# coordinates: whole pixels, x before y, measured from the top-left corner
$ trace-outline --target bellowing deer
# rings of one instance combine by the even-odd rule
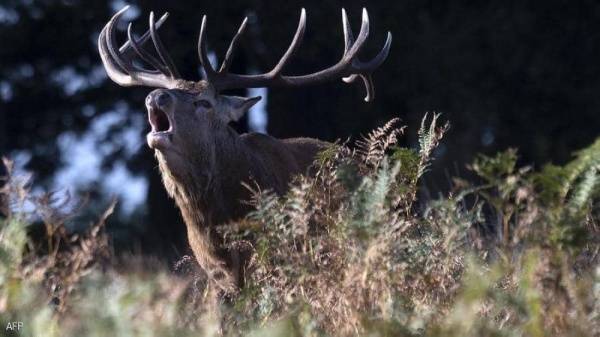
[[[99,38],[99,51],[109,77],[118,84],[124,86],[140,85],[159,88],[147,95],[146,104],[151,130],[147,137],[147,143],[155,152],[166,189],[180,209],[187,228],[189,243],[199,264],[214,282],[226,292],[235,291],[243,282],[244,264],[234,252],[228,252],[219,246],[222,239],[214,227],[243,216],[252,208],[242,201],[250,199],[249,193],[242,183],[248,183],[283,194],[292,175],[306,174],[317,153],[329,147],[330,143],[308,138],[278,139],[260,133],[237,134],[227,123],[238,120],[260,97],[247,98],[222,95],[221,91],[237,88],[252,88],[278,86],[295,87],[317,84],[343,77],[346,82],[351,82],[360,77],[364,82],[367,92],[366,101],[372,100],[374,92],[370,74],[386,59],[391,43],[391,36],[389,32],[384,46],[377,56],[369,62],[362,62],[356,58],[368,37],[369,23],[367,12],[363,10],[362,23],[359,36],[354,40],[345,11],[342,12],[345,46],[344,55],[338,63],[324,70],[301,76],[284,76],[281,71],[299,46],[304,33],[306,16],[303,8],[295,36],[287,51],[270,72],[258,75],[244,75],[232,74],[228,71],[234,52],[246,26],[245,19],[232,40],[223,63],[218,71],[211,66],[205,47],[206,16],[202,21],[198,46],[200,62],[206,74],[206,79],[195,82],[182,80],[156,32],[167,18],[167,13],[156,23],[151,12],[149,30],[137,40],[132,35],[130,23],[128,30],[128,41],[119,48],[116,44],[114,25],[129,8],[125,7],[110,20],[101,32]],[[158,58],[143,49],[143,44],[152,39]],[[137,56],[156,69],[151,70],[143,69],[133,61]]]

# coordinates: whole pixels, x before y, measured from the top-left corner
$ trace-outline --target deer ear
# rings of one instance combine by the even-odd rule
[[[222,102],[225,108],[222,115],[226,122],[239,120],[244,114],[244,113],[259,101],[263,98],[260,96],[250,98],[234,96],[229,96],[221,95]]]

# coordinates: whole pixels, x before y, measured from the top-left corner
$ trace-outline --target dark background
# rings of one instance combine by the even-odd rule
[[[361,7],[367,7],[371,20],[371,33],[363,59],[374,56],[383,45],[388,29],[394,38],[388,58],[374,76],[376,100],[365,104],[363,85],[348,85],[338,81],[312,88],[268,90],[269,133],[277,137],[309,136],[329,141],[358,137],[398,116],[409,128],[403,140],[406,146],[415,146],[418,127],[425,112],[443,112],[441,119],[453,125],[436,154],[435,166],[425,182],[432,195],[449,189],[449,176],[466,174],[463,167],[479,153],[491,154],[509,147],[518,147],[522,163],[540,167],[549,162],[560,164],[569,160],[573,152],[591,143],[598,135],[600,98],[600,3],[596,1],[371,1],[240,1],[130,1],[140,12],[134,23],[134,32],[146,31],[149,11],[171,14],[160,34],[181,74],[189,80],[199,80],[196,46],[201,16],[207,14],[209,47],[222,59],[230,40],[244,16],[250,16],[250,24],[232,68],[233,72],[246,73],[249,69],[270,70],[288,46],[295,31],[301,7],[307,9],[307,31],[301,48],[284,73],[301,75],[334,64],[344,51],[340,9],[345,6],[356,35],[359,30]],[[24,1],[1,0],[0,5],[0,155],[11,157],[23,152],[31,155],[25,168],[35,174],[37,185],[50,186],[55,172],[75,157],[60,153],[56,140],[67,130],[83,137],[91,123],[109,111],[121,110],[125,122],[109,131],[109,135],[130,127],[145,113],[143,102],[151,88],[121,88],[109,80],[102,69],[97,49],[97,36],[104,25],[124,3],[79,0],[47,1],[39,0]],[[118,162],[125,163],[131,172],[146,177],[149,183],[146,205],[128,217],[113,215],[110,229],[117,245],[131,251],[144,251],[173,259],[186,252],[185,234],[177,210],[164,192],[151,150],[144,145],[147,126],[131,139],[142,147],[132,156],[118,137],[95,139],[94,147],[103,149],[102,172],[110,172]],[[91,195],[89,213],[97,213],[108,204],[109,194],[101,192],[102,179],[84,188]],[[75,90],[65,90],[65,84],[79,82]]]

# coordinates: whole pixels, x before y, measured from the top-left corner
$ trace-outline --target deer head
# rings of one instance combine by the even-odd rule
[[[284,68],[299,46],[305,32],[306,14],[302,8],[299,24],[292,42],[275,67],[269,72],[257,75],[242,75],[229,73],[232,57],[248,22],[245,18],[233,39],[218,71],[211,66],[205,47],[206,16],[202,21],[198,46],[199,59],[206,75],[205,79],[195,82],[183,80],[159,38],[157,31],[167,18],[167,13],[155,22],[154,14],[150,13],[149,30],[138,39],[134,39],[130,23],[127,31],[128,39],[121,47],[117,46],[114,25],[130,7],[125,7],[113,16],[101,32],[99,38],[99,51],[109,77],[115,82],[123,86],[141,85],[157,88],[146,97],[146,104],[151,130],[147,137],[148,146],[155,149],[165,186],[180,207],[187,227],[190,244],[199,263],[206,271],[218,270],[220,274],[227,274],[232,269],[230,260],[225,262],[215,247],[215,225],[243,215],[248,209],[239,202],[245,197],[240,184],[250,178],[263,189],[272,189],[282,194],[291,175],[305,173],[315,154],[327,147],[327,143],[311,139],[279,140],[265,135],[251,134],[240,136],[227,124],[240,118],[260,97],[247,98],[223,95],[221,91],[237,88],[279,87],[298,87],[318,84],[340,78],[349,83],[361,77],[366,89],[366,102],[375,98],[371,74],[386,59],[391,43],[391,36],[389,32],[384,46],[377,56],[367,63],[356,58],[366,42],[369,32],[369,20],[367,11],[363,9],[360,33],[355,41],[344,9],[342,15],[345,44],[344,55],[335,65],[314,73],[297,76],[282,75]],[[150,39],[153,43],[158,58],[142,48]],[[149,70],[141,67],[134,62],[137,57],[155,69]],[[227,268],[220,267],[226,262]]]

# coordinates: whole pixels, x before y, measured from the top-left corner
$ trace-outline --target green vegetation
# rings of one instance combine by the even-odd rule
[[[479,156],[469,168],[478,179],[454,179],[454,190],[446,197],[430,200],[421,196],[418,185],[447,126],[438,127],[436,114],[430,122],[426,116],[419,130],[419,150],[397,147],[397,138],[404,132],[395,119],[358,142],[354,150],[341,143],[322,153],[315,163],[315,177],[297,177],[288,194],[280,198],[264,190],[255,194],[256,211],[228,229],[229,245],[248,245],[255,253],[247,285],[234,299],[219,299],[189,258],[178,263],[177,270],[193,270],[178,276],[149,267],[152,263],[136,257],[125,260],[113,257],[103,226],[111,208],[86,233],[68,234],[64,225],[81,205],[64,195],[31,196],[22,178],[12,176],[3,192],[10,197],[12,214],[0,221],[0,323],[24,322],[22,331],[2,331],[6,335],[39,336],[142,336],[223,335],[278,336],[357,335],[386,336],[589,336],[600,335],[600,233],[597,226],[600,183],[600,140],[580,152],[564,167],[549,165],[539,172],[517,165],[517,152],[511,149],[491,157]],[[45,223],[46,239],[37,246],[28,239],[25,226],[34,217]],[[252,244],[243,238],[254,237]]]

